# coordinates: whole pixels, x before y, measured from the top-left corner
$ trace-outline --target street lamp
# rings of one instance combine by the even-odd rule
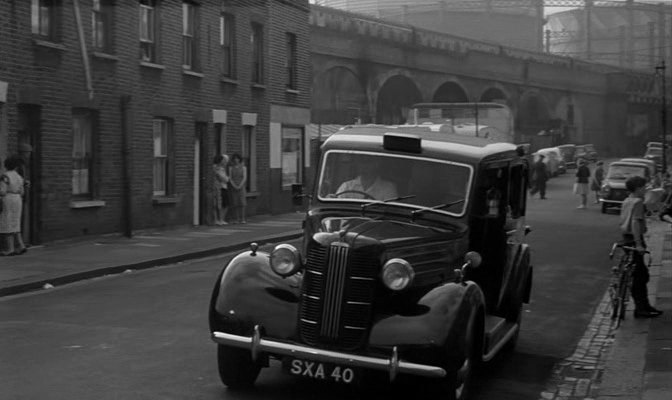
[[[656,73],[660,71],[662,78],[662,110],[661,112],[663,152],[662,156],[663,172],[664,178],[667,173],[667,117],[666,92],[666,69],[665,60],[662,60],[660,65],[655,67]]]

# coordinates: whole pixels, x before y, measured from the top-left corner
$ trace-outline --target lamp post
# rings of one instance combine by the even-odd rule
[[[663,152],[662,157],[663,173],[664,177],[667,173],[667,115],[666,92],[666,67],[665,62],[666,61],[662,60],[660,65],[655,67],[656,72],[660,71],[662,78],[662,109],[661,114],[662,132]]]

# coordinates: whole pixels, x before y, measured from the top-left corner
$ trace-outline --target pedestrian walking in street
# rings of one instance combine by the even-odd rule
[[[217,225],[227,225],[226,219],[229,203],[228,185],[230,180],[227,171],[229,159],[227,155],[217,154],[213,160],[214,186],[214,223]]]
[[[541,199],[546,199],[546,183],[548,179],[548,172],[547,167],[544,161],[545,156],[542,154],[540,154],[537,161],[534,163],[532,176],[533,186],[530,193],[533,197],[538,191]]]
[[[587,198],[589,191],[589,180],[591,176],[591,173],[584,159],[580,159],[576,174],[576,180],[574,184],[574,193],[581,196],[581,204],[576,208],[581,209],[587,209]]]
[[[593,172],[591,183],[591,188],[595,194],[595,204],[599,204],[599,196],[604,178],[604,174],[603,161],[598,161],[596,169]]]
[[[620,227],[624,244],[630,246],[637,247],[633,255],[633,261],[635,265],[632,276],[631,295],[635,304],[634,318],[649,318],[656,317],[662,314],[662,311],[656,309],[649,304],[647,284],[649,280],[649,273],[648,268],[644,260],[644,252],[646,249],[646,244],[644,240],[644,235],[647,231],[646,218],[644,203],[645,188],[647,183],[645,178],[638,176],[634,176],[627,179],[626,185],[629,195],[623,202],[620,214]]]
[[[17,171],[22,162],[17,156],[11,156],[4,161],[5,171],[0,177],[0,204],[2,204],[0,214],[0,232],[1,242],[0,255],[6,256],[24,254],[27,250],[21,235],[21,217],[23,204],[22,199],[24,192],[24,179]]]
[[[230,180],[229,184],[231,203],[230,205],[235,223],[246,224],[246,188],[248,176],[246,167],[243,163],[242,157],[236,153],[231,156],[232,164],[229,171],[229,176]]]

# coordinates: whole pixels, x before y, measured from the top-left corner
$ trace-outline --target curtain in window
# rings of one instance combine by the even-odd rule
[[[154,195],[166,195],[167,171],[168,156],[167,133],[168,128],[166,120],[154,120],[153,127],[153,153],[154,157],[153,172],[153,189]]]
[[[302,175],[302,151],[303,129],[299,128],[283,127],[282,130],[282,186],[288,186],[295,183],[301,183]]]
[[[72,195],[83,195],[90,194],[91,149],[91,123],[90,114],[81,114],[73,116],[73,147],[72,158],[73,162],[72,171]]]

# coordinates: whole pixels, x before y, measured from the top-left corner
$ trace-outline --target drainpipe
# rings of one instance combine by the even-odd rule
[[[83,64],[85,72],[86,84],[88,95],[88,99],[91,100],[93,99],[93,90],[91,74],[88,55],[86,46],[86,42],[83,29],[79,4],[79,0],[73,0],[73,9],[75,17],[77,28],[78,36],[80,44],[80,49],[82,57]]]
[[[132,139],[131,118],[129,115],[129,106],[131,99],[131,95],[122,95],[120,98],[120,107],[122,138],[121,155],[123,170],[123,231],[124,236],[130,238],[133,236],[132,211],[132,176],[131,172],[132,166],[132,145],[131,147]]]

